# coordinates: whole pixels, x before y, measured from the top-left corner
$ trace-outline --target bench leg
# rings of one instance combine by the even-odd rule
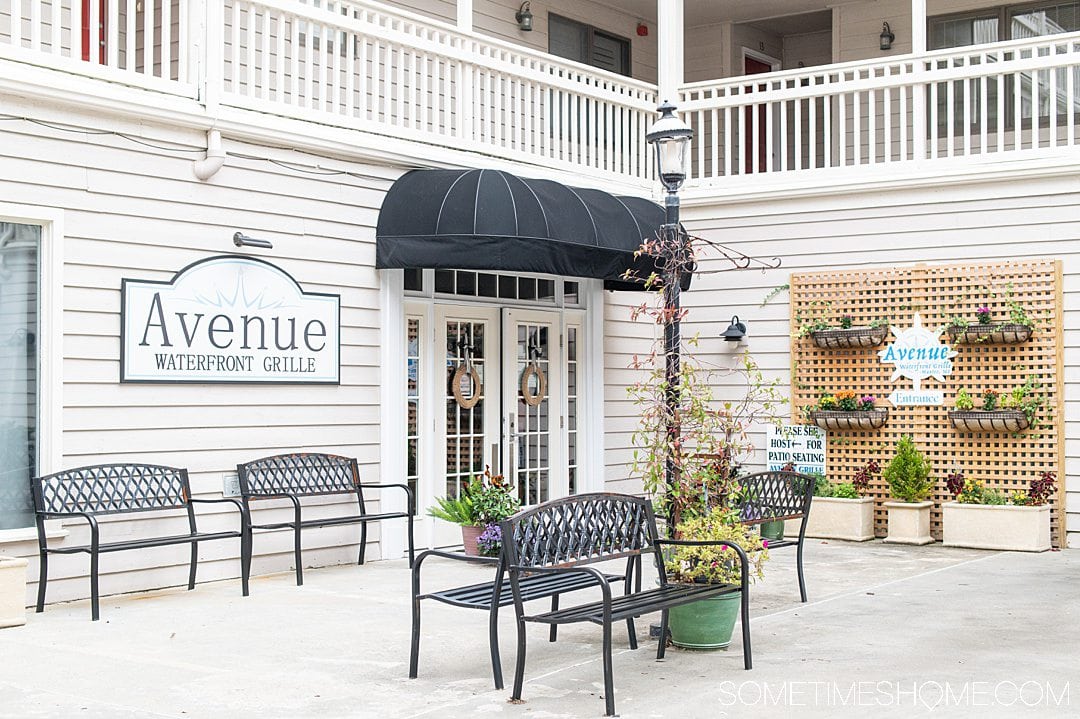
[[[251,529],[244,529],[241,534],[241,568],[242,590],[242,596],[249,596],[249,589],[250,577],[252,534]]]
[[[303,586],[303,580],[302,558],[301,545],[301,528],[298,517],[295,528],[294,537],[294,559],[295,561],[297,586]]]
[[[420,635],[420,600],[418,597],[418,592],[414,590],[412,604],[412,617],[410,653],[409,678],[415,679],[418,674],[418,659]]]
[[[661,660],[665,658],[668,631],[669,615],[669,610],[665,609],[661,612],[660,636],[658,640],[657,655],[657,660]]]
[[[411,513],[407,520],[408,549],[409,553],[409,567],[412,567],[415,559],[414,554],[414,536],[413,517]]]
[[[740,621],[742,632],[742,638],[744,658],[744,668],[748,670],[752,669],[751,639],[750,634],[749,599],[749,593],[748,589],[744,589],[741,593],[741,616]]]
[[[511,697],[512,701],[520,701],[522,696],[524,674],[526,653],[526,629],[524,620],[518,617],[517,624],[517,650],[514,685]]]
[[[99,605],[99,581],[98,572],[99,554],[95,548],[91,551],[90,558],[90,585],[91,591],[92,621],[98,621],[100,616]]]
[[[612,628],[610,622],[605,622],[603,626],[603,663],[605,695],[606,716],[616,716],[615,709],[613,678],[612,637]]]
[[[39,574],[37,598],[36,609],[36,613],[42,613],[44,608],[46,589],[48,578],[48,552],[42,551],[39,556]]]
[[[493,601],[491,609],[489,611],[489,649],[491,658],[494,684],[496,689],[500,690],[504,688],[504,684],[502,672],[500,651],[498,639],[498,611],[499,607],[497,603]]]
[[[797,546],[797,568],[800,592],[802,602],[807,602],[807,596],[804,577],[803,556],[803,543],[801,539]]]
[[[365,554],[367,535],[367,522],[361,522],[361,534],[359,552],[358,561],[358,565],[363,565],[365,560]]]
[[[549,631],[549,642],[557,642],[557,624],[551,624]],[[551,606],[551,611],[554,612],[558,610],[559,606],[559,594],[552,595]]]
[[[188,591],[193,590],[195,586],[197,568],[198,546],[198,542],[191,542],[191,552],[188,583]]]

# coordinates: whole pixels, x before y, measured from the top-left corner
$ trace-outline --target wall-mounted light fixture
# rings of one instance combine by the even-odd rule
[[[721,335],[725,341],[732,342],[739,342],[745,338],[747,331],[745,323],[741,322],[737,316],[733,316],[731,323],[727,329]]]
[[[514,16],[517,22],[520,30],[528,32],[533,30],[533,14],[531,13],[530,2],[527,0],[521,4],[521,6]]]
[[[883,28],[879,37],[880,41],[880,50],[885,51],[892,49],[892,44],[895,40],[895,36],[890,27],[889,22],[883,22]]]
[[[233,242],[237,247],[241,247],[245,246],[269,249],[273,248],[271,241],[262,239],[253,238],[245,235],[242,232],[238,231],[233,234]]]

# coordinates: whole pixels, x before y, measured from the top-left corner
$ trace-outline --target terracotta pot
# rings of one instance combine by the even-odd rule
[[[484,525],[476,526],[469,526],[461,525],[464,553],[470,556],[481,556],[477,544],[477,540],[486,528]]]

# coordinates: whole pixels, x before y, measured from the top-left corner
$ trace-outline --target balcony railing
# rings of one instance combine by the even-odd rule
[[[653,161],[643,138],[655,115],[657,87],[491,38],[459,31],[455,26],[365,0],[0,0],[0,58],[174,95],[211,116],[229,111],[264,113],[268,125],[279,117],[364,132],[379,138],[412,140],[411,151],[421,158],[427,145],[651,186]],[[1076,146],[1080,109],[1080,32],[865,62],[849,63],[691,84],[680,89],[679,107],[695,130],[689,187],[733,186],[796,176],[825,183],[847,170],[916,166],[923,161],[979,162],[1035,157],[1051,159],[1062,148]]]
[[[897,58],[882,62],[859,62],[686,85],[681,92],[680,108],[695,130],[691,184],[702,186],[721,183],[734,176],[761,173],[796,173],[863,166],[892,165],[926,159],[952,158],[1015,159],[1017,155],[1076,145],[1080,110],[1080,32]]]

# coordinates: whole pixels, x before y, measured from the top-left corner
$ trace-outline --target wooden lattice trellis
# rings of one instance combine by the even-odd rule
[[[1064,458],[1061,263],[1054,260],[1019,260],[1000,264],[965,264],[792,274],[791,282],[793,422],[804,423],[802,408],[815,402],[822,393],[850,389],[877,397],[877,406],[890,408],[888,424],[876,431],[829,431],[827,466],[830,480],[845,483],[872,457],[883,467],[895,454],[895,445],[902,434],[911,434],[932,465],[935,484],[932,536],[941,539],[940,503],[951,498],[946,489],[946,476],[956,468],[994,488],[1009,491],[1026,488],[1030,480],[1047,470],[1057,473],[1058,494],[1052,501],[1052,542],[1060,548],[1064,523]],[[924,379],[922,389],[943,391],[944,406],[891,406],[886,399],[893,390],[912,390],[911,379],[890,380],[894,366],[880,362],[877,352],[894,339],[891,333],[880,348],[820,349],[808,337],[796,338],[801,326],[819,317],[836,326],[842,315],[851,315],[856,326],[882,319],[901,330],[911,326],[914,312],[920,312],[924,326],[933,331],[944,327],[953,315],[975,320],[977,306],[989,306],[996,322],[1008,319],[1006,300],[1011,297],[1037,322],[1033,338],[1020,344],[954,344],[953,372],[943,384],[934,379]],[[1039,426],[1022,433],[965,433],[954,428],[947,417],[959,389],[965,388],[974,396],[989,388],[1004,394],[1031,376],[1037,375],[1045,404],[1038,414]],[[880,476],[870,485],[875,501],[875,530],[878,536],[886,535],[886,513],[881,503],[889,497],[888,488]]]

